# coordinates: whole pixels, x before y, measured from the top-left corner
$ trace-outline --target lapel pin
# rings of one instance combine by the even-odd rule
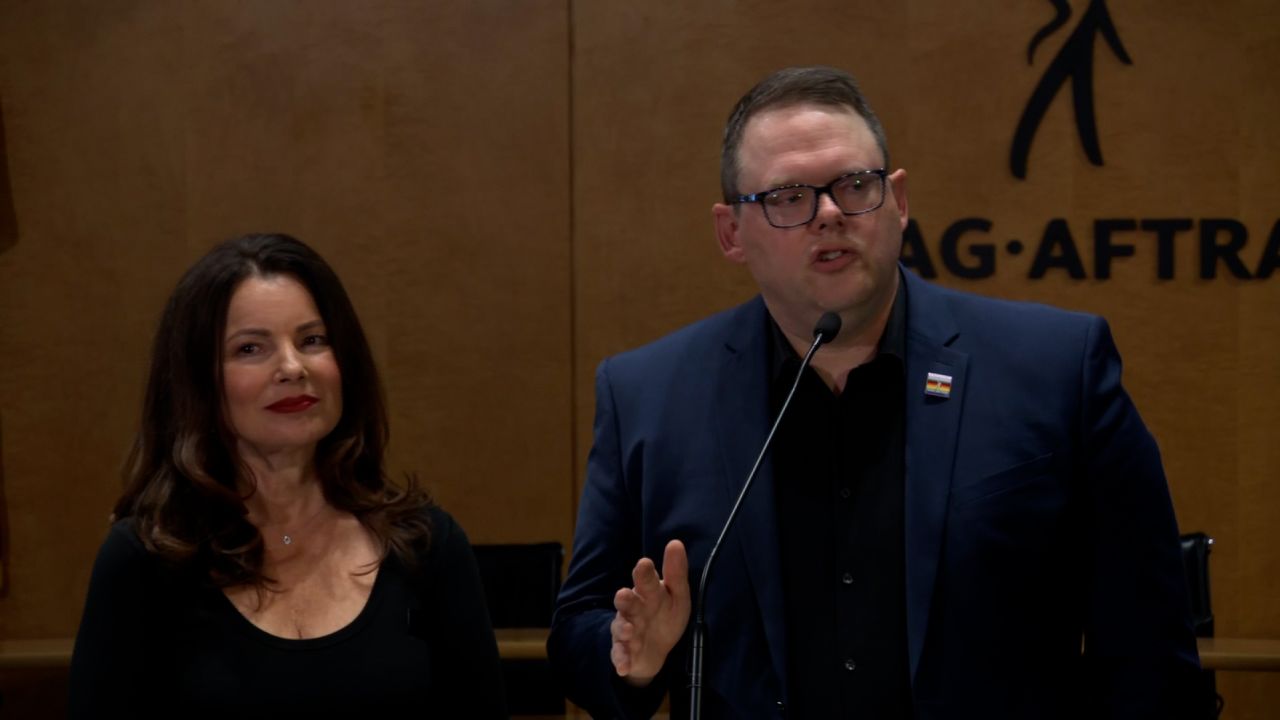
[[[926,381],[925,395],[943,398],[949,398],[951,393],[952,380],[952,376],[933,372],[928,372]]]

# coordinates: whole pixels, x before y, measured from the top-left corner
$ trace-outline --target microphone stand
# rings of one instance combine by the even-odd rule
[[[839,315],[833,312],[826,312],[819,320],[814,330],[814,340],[803,359],[791,387],[720,533],[704,565],[699,584],[692,640],[690,680],[690,720],[699,720],[701,716],[702,686],[702,672],[704,661],[705,621],[704,617],[705,593],[711,567],[718,554],[722,543],[733,524],[783,417],[794,395],[805,370],[819,347],[835,338],[839,331],[841,323]]]

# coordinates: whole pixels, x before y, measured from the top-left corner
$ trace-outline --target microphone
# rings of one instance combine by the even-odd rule
[[[828,311],[821,316],[815,326],[813,332],[815,340],[814,344],[806,358],[806,363],[818,346],[831,342],[838,334],[842,325],[841,317],[835,312]]]
[[[837,336],[842,324],[840,316],[834,312],[826,312],[820,317],[813,330],[814,340],[803,359],[796,376],[722,529],[704,565],[700,580],[692,639],[690,681],[690,720],[699,720],[701,716],[702,684],[702,672],[704,661],[705,624],[704,619],[705,593],[711,568],[717,556],[722,543],[733,524],[784,415],[787,410],[805,370],[810,364],[812,357],[820,346],[831,341]]]

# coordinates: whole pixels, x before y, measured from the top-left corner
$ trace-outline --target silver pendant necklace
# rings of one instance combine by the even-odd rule
[[[314,536],[315,525],[324,514],[325,508],[321,506],[311,517],[300,523],[293,523],[295,528],[303,531],[304,535],[310,531]],[[280,535],[283,545],[288,546],[292,545],[294,541],[291,531]]]

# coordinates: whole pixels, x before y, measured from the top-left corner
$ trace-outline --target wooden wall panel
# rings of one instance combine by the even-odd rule
[[[1048,1],[982,7],[936,0],[875,3],[718,0],[697,4],[551,1],[172,3],[0,3],[0,135],[14,213],[0,228],[0,494],[6,503],[9,594],[0,598],[0,638],[55,636],[73,632],[92,557],[118,486],[117,468],[136,419],[146,350],[161,304],[180,272],[216,239],[251,230],[288,230],[315,245],[341,273],[366,323],[389,390],[396,470],[417,470],[478,541],[568,539],[591,431],[593,371],[599,360],[751,296],[751,279],[718,256],[708,210],[718,195],[718,147],[724,119],[736,98],[765,73],[785,65],[827,63],[854,71],[886,123],[895,166],[908,168],[911,214],[941,283],[992,295],[1041,301],[1107,315],[1126,360],[1126,382],[1162,446],[1181,525],[1217,536],[1212,568],[1220,634],[1280,637],[1279,410],[1267,391],[1280,367],[1280,278],[1198,277],[1201,220],[1232,219],[1248,232],[1240,261],[1255,270],[1280,214],[1280,140],[1272,120],[1280,113],[1280,10],[1269,0],[1106,3],[1132,65],[1096,40],[1091,73],[1103,166],[1086,161],[1067,93],[1054,98],[1035,136],[1024,181],[1009,171],[1010,142],[1025,101],[1091,2],[1072,0],[1073,15],[1026,60],[1031,39],[1054,15]],[[1157,278],[1155,235],[1141,230],[1116,232],[1114,242],[1135,247],[1100,280],[1095,265],[1095,220],[1190,219],[1173,246],[1174,278]],[[1222,673],[1229,718],[1263,717],[1280,703],[1280,677]],[[1033,256],[1053,219],[1065,221],[1087,274],[1075,280],[1059,269],[1029,279]],[[964,279],[944,263],[942,237],[966,217],[990,220],[991,230],[962,236],[953,263],[975,265],[974,247],[992,245],[996,268],[981,279]]]
[[[574,4],[574,198],[578,443],[585,448],[591,439],[592,371],[599,360],[740,301],[755,291],[745,270],[719,259],[709,209],[718,196],[718,151],[723,122],[736,99],[767,72],[782,66],[821,63],[847,68],[857,76],[886,125],[894,167],[907,167],[910,207],[941,283],[981,293],[1042,302],[1107,315],[1126,361],[1126,383],[1161,445],[1181,527],[1216,536],[1212,568],[1219,635],[1280,637],[1280,529],[1280,461],[1273,438],[1280,432],[1280,412],[1267,390],[1280,367],[1280,271],[1266,279],[1237,280],[1219,264],[1216,279],[1199,278],[1199,221],[1217,218],[1238,221],[1249,233],[1239,259],[1252,273],[1280,216],[1280,143],[1273,129],[1280,102],[1273,75],[1280,62],[1280,18],[1274,3],[1244,0],[1219,4],[1144,1],[1106,4],[1131,64],[1124,64],[1100,38],[1093,47],[1093,96],[1104,165],[1096,167],[1085,158],[1067,88],[1052,101],[1031,147],[1025,181],[1010,172],[1010,145],[1026,99],[1091,3],[1076,0],[1066,25],[1043,41],[1028,65],[1030,39],[1054,16],[1048,2],[991,5],[925,0],[895,3],[725,1],[672,8],[616,1]],[[1152,231],[1115,232],[1113,243],[1133,245],[1133,256],[1116,258],[1105,280],[1095,271],[1095,221],[1189,218],[1194,228],[1175,237],[1173,278],[1157,278],[1157,244]],[[1231,718],[1256,717],[1280,705],[1280,677],[1219,674]],[[975,267],[974,245],[992,244],[996,268],[983,279],[965,279],[945,268],[940,251],[945,230],[965,217],[986,219],[991,231],[962,236],[957,260]],[[1059,268],[1036,280],[1028,275],[1048,224],[1064,220],[1080,253],[1086,277],[1075,280]],[[1006,249],[1012,239],[1023,243],[1020,255]]]
[[[6,3],[0,9],[1,73],[8,164],[20,235],[0,256],[0,413],[11,547],[9,596],[0,601],[0,637],[66,636],[74,633],[92,559],[119,487],[118,468],[135,424],[149,342],[164,299],[183,269],[217,240],[251,230],[290,231],[318,248],[343,276],[375,346],[391,405],[393,470],[415,471],[478,541],[567,540],[572,529],[569,280],[568,22],[565,2],[468,2]]]

